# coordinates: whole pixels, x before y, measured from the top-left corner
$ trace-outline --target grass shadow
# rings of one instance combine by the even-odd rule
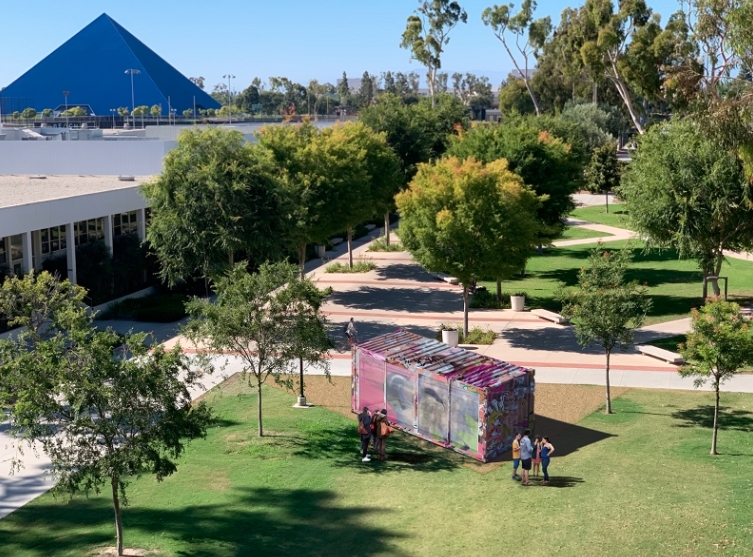
[[[405,311],[408,307],[412,313],[439,313],[457,311],[462,310],[462,292],[436,289],[411,287],[401,288],[382,288],[363,286],[356,290],[342,291],[335,291],[328,298],[333,303],[348,308],[359,310]]]
[[[555,448],[555,458],[569,455],[583,448],[616,436],[613,434],[581,426],[576,424],[572,424],[543,416],[537,416],[535,423],[535,434],[549,437],[551,442]]]
[[[713,427],[714,406],[710,405],[704,405],[693,408],[678,410],[672,414],[672,418],[681,422],[674,425],[675,427],[692,428],[700,427],[705,429],[709,429]],[[753,431],[753,412],[740,409],[732,409],[728,407],[720,407],[719,412],[719,420],[718,425],[720,430],[732,430],[748,432]]]

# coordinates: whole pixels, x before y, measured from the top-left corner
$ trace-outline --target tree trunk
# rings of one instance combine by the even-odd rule
[[[306,244],[302,244],[299,248],[299,269],[301,281],[305,279],[305,262],[306,248]]]
[[[389,212],[385,212],[384,216],[385,232],[385,241],[387,246],[391,245],[390,244],[390,231]]]
[[[611,354],[609,350],[606,351],[606,401],[605,414],[612,414],[611,400],[610,387],[610,358]]]
[[[353,266],[353,262],[352,241],[352,229],[349,228],[347,232],[347,240],[348,258],[349,266],[352,270]]]
[[[719,382],[717,378],[714,383],[715,397],[714,416],[713,421],[712,442],[710,454],[713,455],[717,455],[717,445],[718,423],[719,405],[720,401]]]
[[[235,252],[231,251],[228,253],[228,257],[229,265],[232,267],[234,264],[234,253]]]
[[[497,279],[496,284],[496,296],[497,302],[500,306],[501,308],[502,300],[502,283],[501,279]]]
[[[263,437],[262,412],[262,385],[261,381],[257,381],[257,389],[258,407],[257,411],[258,427],[258,436]]]
[[[619,94],[622,99],[625,106],[629,113],[632,122],[640,135],[644,134],[645,130],[635,109],[632,98],[615,62],[610,59],[612,74],[608,76],[614,83]]]
[[[304,394],[304,365],[302,357],[299,357],[299,362],[300,382],[299,395],[302,399],[305,395]]]
[[[468,312],[469,311],[468,302],[468,287],[465,283],[463,286],[463,309],[464,313],[463,326],[463,336],[467,337],[469,333]]]
[[[117,477],[113,477],[111,480],[114,512],[115,516],[116,535],[117,543],[117,556],[123,556],[123,543],[122,524],[120,508]]]
[[[605,192],[606,210],[607,215],[609,212],[609,192],[607,189]]]

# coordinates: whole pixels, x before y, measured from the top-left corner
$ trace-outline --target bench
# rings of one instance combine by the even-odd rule
[[[568,320],[561,315],[547,310],[541,309],[535,309],[531,311],[531,313],[543,319],[551,321],[557,324],[567,324]]]
[[[675,365],[680,365],[684,363],[683,357],[679,354],[651,345],[639,345],[635,347],[641,354],[659,359]]]

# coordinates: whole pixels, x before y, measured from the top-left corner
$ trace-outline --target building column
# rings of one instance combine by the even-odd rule
[[[142,242],[145,240],[145,209],[137,209],[137,231],[139,240]]]
[[[113,252],[113,232],[112,215],[107,215],[103,217],[104,242],[112,255]]]
[[[27,273],[31,272],[34,268],[33,263],[32,240],[32,231],[22,233],[22,262],[24,272]]]
[[[41,235],[40,230],[32,232],[33,255],[37,256],[33,260],[36,273],[42,271],[42,252]]]
[[[67,265],[68,279],[73,285],[77,284],[76,263],[76,249],[74,229],[74,223],[69,223],[66,227],[66,245]]]

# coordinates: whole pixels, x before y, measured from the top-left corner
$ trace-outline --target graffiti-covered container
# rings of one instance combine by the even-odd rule
[[[390,421],[409,433],[485,462],[496,459],[509,450],[516,431],[534,427],[534,371],[455,347],[401,330],[361,342],[354,350],[352,373],[352,411],[359,412],[365,405],[374,411],[385,408]]]

